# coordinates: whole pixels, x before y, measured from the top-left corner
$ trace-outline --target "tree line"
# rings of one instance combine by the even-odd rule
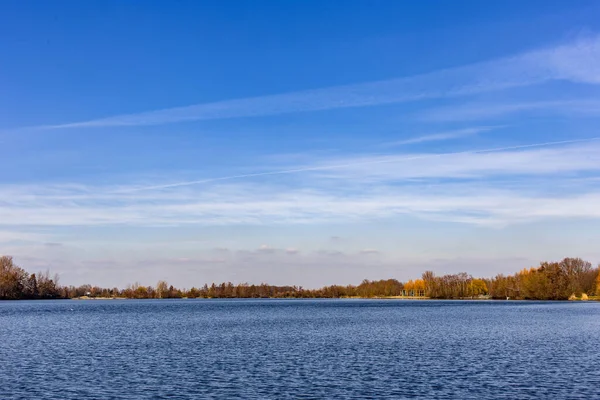
[[[498,275],[492,278],[474,278],[467,273],[451,274],[437,276],[431,271],[425,271],[420,279],[403,282],[393,279],[372,281],[364,280],[358,285],[335,285],[323,287],[319,289],[306,289],[300,286],[275,286],[264,283],[257,285],[245,283],[235,284],[230,282],[218,284],[214,283],[188,289],[176,288],[164,281],[160,281],[154,286],[144,286],[137,283],[130,285],[123,289],[115,288],[104,288],[90,285],[72,286],[61,286],[57,275],[51,276],[49,272],[35,273],[30,274],[15,264],[11,256],[0,256],[0,299],[63,299],[87,297],[94,298],[119,298],[142,299],[179,298],[343,298],[360,297],[365,298],[388,297],[426,297],[440,299],[461,299],[470,298],[564,300],[573,297],[600,296],[600,266],[593,269],[592,264],[579,258],[566,258],[558,262],[543,262],[537,267],[522,270],[513,275]]]
[[[579,297],[593,295],[600,296],[600,267],[593,268],[591,263],[578,258],[566,258],[558,262],[542,262],[539,267],[526,269],[510,276],[498,275],[489,281],[491,298],[500,298],[533,299],[540,300],[560,300],[567,299],[572,296]]]

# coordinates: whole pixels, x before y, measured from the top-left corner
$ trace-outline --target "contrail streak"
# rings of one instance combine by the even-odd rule
[[[379,159],[367,161],[323,166],[307,167],[283,170],[244,174],[221,177],[159,185],[140,187],[122,191],[118,193],[144,191],[165,189],[223,181],[274,175],[292,174],[305,172],[340,169],[356,166],[410,161],[424,159],[466,154],[482,154],[530,148],[555,146],[557,145],[579,143],[600,140],[600,136],[591,138],[547,142],[521,145],[509,146],[475,150],[419,155],[399,158],[395,156],[383,157]]]
[[[148,126],[193,121],[266,116],[290,113],[373,106],[416,101],[427,99],[462,96],[539,84],[554,80],[564,80],[577,83],[600,84],[600,77],[597,66],[600,61],[600,35],[557,46],[535,50],[513,56],[401,78],[261,96],[218,101],[130,114],[119,115],[85,121],[43,126],[34,129],[60,129],[104,127]]]

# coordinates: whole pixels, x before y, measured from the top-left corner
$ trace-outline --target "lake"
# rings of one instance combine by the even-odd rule
[[[363,398],[484,399],[600,399],[600,302],[532,302],[371,300],[199,300],[93,300],[0,302],[0,399],[168,399],[231,398],[260,399],[313,398],[356,399]]]

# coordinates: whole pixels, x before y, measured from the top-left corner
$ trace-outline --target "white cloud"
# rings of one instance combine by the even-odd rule
[[[163,190],[134,192],[107,187],[91,187],[80,185],[5,185],[0,187],[0,227],[31,227],[84,226],[158,226],[321,223],[328,221],[351,221],[409,215],[421,218],[484,225],[502,225],[551,218],[600,218],[600,190],[588,183],[600,174],[600,145],[597,141],[551,148],[523,148],[488,153],[466,152],[441,155],[387,156],[385,166],[377,156],[318,162],[304,167],[307,174],[304,189],[280,181],[272,182],[264,176],[251,182],[223,184],[219,182],[198,186],[178,186]],[[264,253],[280,251],[263,244],[257,251]],[[327,168],[329,164],[345,163],[346,167],[333,170]]]
[[[394,156],[381,156],[327,160],[314,167],[314,172],[326,177],[358,182],[373,181],[399,181],[420,178],[474,178],[510,176],[530,176],[591,171],[598,171],[600,167],[600,141],[594,138],[583,144],[574,143],[568,146],[550,147],[541,147],[517,146],[494,150],[454,152],[454,153],[398,155]],[[342,164],[345,168],[328,168]]]
[[[484,132],[492,130],[497,127],[473,127],[471,128],[467,128],[449,131],[430,134],[414,137],[408,139],[384,143],[383,146],[388,147],[423,143],[435,141],[439,141],[457,139],[475,135]]]
[[[156,125],[186,121],[264,116],[286,113],[370,106],[435,98],[469,95],[515,87],[532,85],[554,80],[563,80],[580,83],[600,84],[600,73],[597,67],[600,63],[600,37],[592,37],[559,46],[533,51],[512,57],[410,77],[381,81],[249,98],[235,99],[104,118],[80,122],[41,127],[46,129],[123,126]]]
[[[276,252],[279,249],[276,249],[268,245],[262,244],[257,250],[257,252],[262,253],[267,253],[267,254]]]
[[[363,248],[360,252],[360,254],[367,255],[373,255],[380,254],[380,251],[376,249],[368,248],[364,249]]]
[[[499,117],[516,114],[537,112],[544,113],[552,113],[552,115],[600,116],[600,101],[594,100],[570,99],[572,100],[534,101],[515,101],[508,103],[484,103],[480,102],[455,106],[442,107],[422,112],[419,116],[426,121],[457,121],[476,120]]]
[[[32,232],[28,232],[13,230],[0,230],[0,244],[15,243],[15,242],[30,243],[41,243],[46,240],[47,240],[48,236],[41,233]],[[1,221],[0,224],[1,227]]]
[[[587,142],[598,141],[600,137],[593,138],[568,140],[501,147],[473,150],[460,151],[448,153],[404,154],[385,156],[367,156],[342,159],[329,159],[324,162],[307,165],[297,166],[293,168],[280,170],[225,176],[220,177],[145,186],[135,186],[120,188],[115,192],[132,194],[136,192],[176,188],[178,187],[217,183],[225,181],[255,178],[267,178],[271,176],[290,174],[323,172],[339,170],[351,171],[356,168],[361,169],[371,169],[379,164],[389,171],[390,166],[385,164],[403,163],[405,165],[422,163],[433,166],[431,159],[458,157],[466,155],[485,155],[491,153],[505,153],[511,151]]]

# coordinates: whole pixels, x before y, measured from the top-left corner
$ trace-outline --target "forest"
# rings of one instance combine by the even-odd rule
[[[90,285],[72,286],[60,285],[58,275],[52,275],[48,272],[29,273],[15,264],[11,256],[0,256],[0,300],[95,298],[157,299],[166,298],[370,298],[401,297],[443,299],[479,299],[484,298],[499,299],[549,300],[587,299],[592,296],[600,296],[600,266],[594,268],[591,263],[578,258],[566,258],[557,262],[542,262],[539,266],[524,269],[512,275],[498,275],[492,278],[476,278],[466,273],[437,276],[431,271],[424,272],[421,278],[404,282],[392,279],[374,281],[364,280],[358,285],[335,285],[314,289],[307,289],[297,286],[275,286],[264,283],[252,284],[214,283],[188,289],[176,288],[161,280],[154,286],[144,286],[137,283],[129,285],[125,288],[104,288]]]

